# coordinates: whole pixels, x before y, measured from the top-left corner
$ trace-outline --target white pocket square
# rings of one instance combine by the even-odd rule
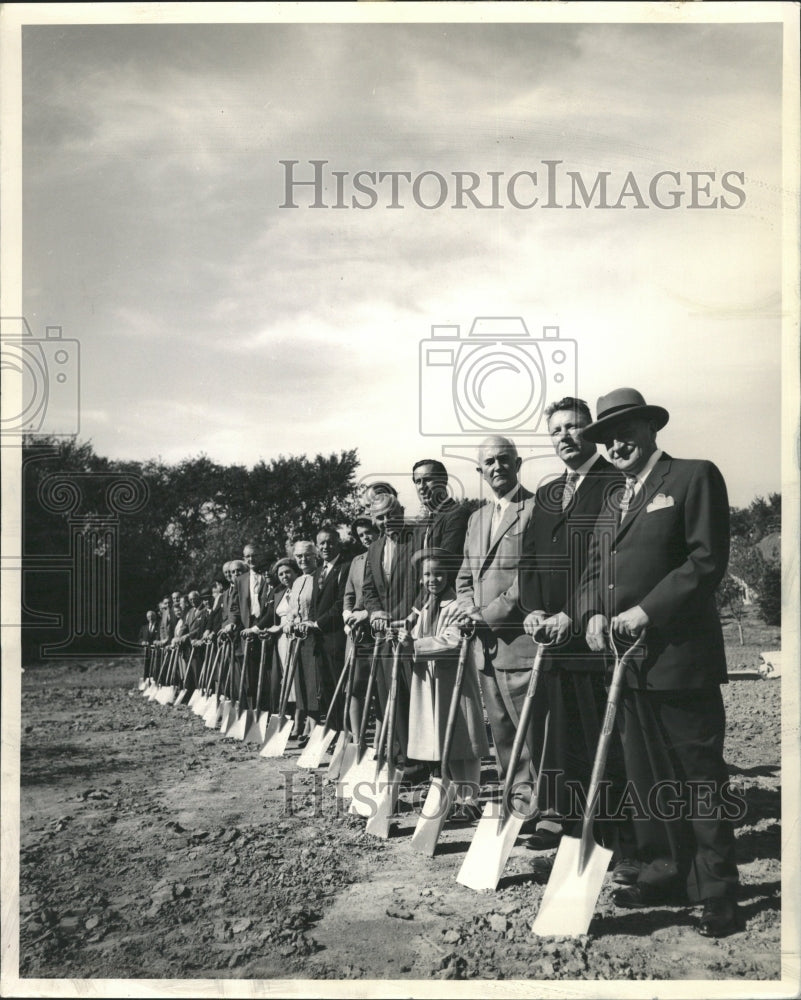
[[[646,513],[674,506],[675,502],[672,496],[659,493],[654,496],[654,497],[650,504],[646,507]]]

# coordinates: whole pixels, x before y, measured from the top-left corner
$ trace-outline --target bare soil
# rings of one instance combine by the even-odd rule
[[[364,820],[345,814],[323,772],[301,772],[292,743],[285,760],[260,759],[254,746],[225,740],[184,707],[164,707],[140,697],[138,660],[30,666],[23,675],[21,775],[20,973],[25,978],[450,979],[537,980],[657,979],[767,980],[780,978],[780,681],[740,680],[723,688],[729,721],[726,753],[732,775],[745,796],[748,812],[737,830],[744,930],[720,941],[702,938],[693,927],[698,910],[686,907],[621,912],[612,905],[606,882],[588,935],[579,939],[536,939],[530,930],[548,876],[550,855],[516,845],[497,893],[476,894],[454,881],[474,827],[446,827],[435,858],[420,857],[409,848],[416,818],[412,791],[403,792],[400,815],[387,842],[364,833]],[[495,773],[487,760],[483,775],[490,790]]]

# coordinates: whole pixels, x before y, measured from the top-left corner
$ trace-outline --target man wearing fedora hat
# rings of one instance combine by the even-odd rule
[[[613,465],[627,477],[624,490],[610,498],[595,527],[587,569],[580,585],[579,606],[591,650],[602,652],[607,646],[608,627],[625,640],[644,634],[643,654],[633,659],[625,677],[618,717],[630,789],[647,808],[633,822],[641,870],[636,883],[615,890],[614,903],[626,908],[687,903],[704,904],[698,929],[707,936],[723,936],[739,928],[733,824],[721,792],[728,776],[723,756],[725,717],[720,685],[728,681],[722,633],[715,605],[715,591],[726,570],[729,551],[729,507],[725,483],[718,469],[709,461],[674,459],[656,446],[656,434],[670,419],[664,407],[648,405],[638,391],[624,387],[599,398],[596,421],[584,429],[584,438],[603,444]]]

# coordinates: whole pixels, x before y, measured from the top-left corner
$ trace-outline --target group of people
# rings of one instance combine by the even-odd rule
[[[587,790],[604,717],[609,680],[611,632],[621,644],[642,640],[629,663],[606,768],[607,791],[595,833],[613,852],[614,903],[623,908],[702,903],[699,930],[707,936],[727,935],[739,927],[733,823],[725,804],[724,713],[720,685],[726,681],[725,649],[713,595],[729,560],[729,509],[725,482],[709,461],[673,459],[655,441],[670,415],[627,387],[600,397],[594,421],[586,401],[568,396],[546,407],[547,429],[564,470],[531,493],[520,483],[521,458],[509,437],[488,436],[479,447],[477,469],[491,498],[472,513],[449,494],[447,469],[439,459],[421,459],[411,473],[425,515],[410,522],[391,484],[373,483],[367,510],[351,524],[351,537],[364,551],[349,559],[336,525],[321,525],[314,538],[295,542],[291,557],[278,559],[264,574],[254,545],[227,564],[206,598],[196,591],[163,599],[142,630],[142,644],[180,644],[187,652],[212,637],[226,634],[235,641],[243,685],[254,695],[259,667],[255,636],[271,636],[268,676],[259,707],[276,711],[290,647],[299,649],[289,701],[295,703],[294,737],[301,747],[329,707],[344,664],[352,664],[348,725],[357,733],[364,711],[368,676],[374,668],[377,720],[387,712],[393,662],[399,675],[395,704],[396,762],[411,783],[437,772],[462,638],[471,634],[447,774],[459,786],[455,821],[477,820],[481,759],[489,754],[486,718],[500,778],[509,780],[524,842],[536,850],[550,849],[581,826],[580,789]],[[507,774],[537,646],[543,647],[543,671],[514,775]],[[704,809],[698,809],[698,785],[704,785]],[[337,699],[335,725],[346,724]]]

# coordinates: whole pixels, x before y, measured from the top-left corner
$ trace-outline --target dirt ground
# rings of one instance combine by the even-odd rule
[[[409,840],[416,820],[408,791],[388,842],[364,833],[364,821],[338,808],[334,787],[323,783],[324,769],[310,774],[297,768],[298,749],[278,761],[259,758],[255,747],[224,739],[185,708],[163,707],[138,693],[139,662],[118,660],[34,665],[23,673],[21,773],[20,976],[38,978],[438,979],[549,980],[658,979],[770,980],[780,976],[780,681],[739,680],[723,688],[729,721],[726,754],[732,776],[746,798],[747,812],[737,831],[745,930],[720,941],[701,938],[692,925],[698,911],[688,907],[634,911],[616,910],[606,882],[588,935],[579,939],[537,939],[529,931],[547,880],[550,854],[530,851],[518,841],[497,892],[478,895],[454,880],[475,827],[447,827],[433,859],[412,852]],[[484,778],[494,776],[486,760]]]

